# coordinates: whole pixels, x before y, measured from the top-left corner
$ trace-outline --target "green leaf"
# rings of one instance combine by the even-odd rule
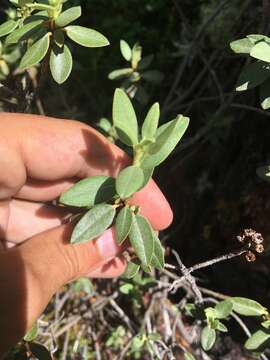
[[[142,187],[144,180],[144,174],[142,169],[134,165],[127,167],[119,173],[118,177],[116,179],[116,190],[121,199],[126,199],[128,198],[136,192]]]
[[[155,137],[158,125],[160,114],[160,110],[159,103],[155,103],[150,109],[144,121],[142,128],[142,135],[143,139],[151,139],[149,140],[155,139]]]
[[[232,42],[230,44],[231,49],[236,53],[247,53],[249,54],[251,50],[254,45],[252,41],[251,40],[247,38],[243,38]]]
[[[228,329],[222,322],[218,321],[216,329],[221,332],[225,332],[224,333],[228,332]]]
[[[122,244],[126,239],[127,238],[131,228],[132,220],[132,212],[129,207],[125,206],[125,207],[121,209],[117,216],[115,224],[116,239],[119,244]]]
[[[9,20],[0,25],[0,37],[2,37],[9,34],[15,30],[19,24],[19,21]]]
[[[92,294],[93,292],[93,285],[90,279],[86,277],[81,277],[72,284],[72,288],[76,293],[80,293],[82,291],[86,293],[87,294]]]
[[[123,275],[121,275],[125,278],[130,279],[137,275],[137,272],[138,274],[140,267],[140,265],[137,260],[137,262],[133,260],[128,262],[126,269]]]
[[[249,34],[251,35],[247,35],[247,38],[254,44],[258,43],[259,41],[266,40],[267,42],[267,40],[269,41],[270,40],[269,37],[266,36],[261,34]]]
[[[33,343],[33,342],[28,344],[31,352],[38,360],[52,360],[52,358],[49,351],[46,348],[46,347],[38,343]]]
[[[128,295],[131,294],[134,290],[134,285],[130,283],[126,283],[122,285],[121,285],[119,289],[121,293],[126,294],[124,295]]]
[[[151,265],[161,271],[164,268],[165,264],[165,251],[161,244],[161,243],[156,233],[154,232],[153,231],[154,245],[154,250],[151,262]]]
[[[142,73],[141,77],[145,80],[154,84],[159,84],[164,78],[164,76],[160,71],[156,70],[150,70],[143,73]]]
[[[146,219],[141,216],[137,215],[133,215],[132,226],[129,235],[129,239],[131,244],[134,249],[136,254],[139,258],[141,260],[142,264],[147,266],[151,264],[154,248],[154,241],[152,229],[150,225]]]
[[[107,38],[100,33],[92,29],[87,28],[80,26],[69,26],[65,28],[67,34],[70,39],[79,44],[86,47],[101,47],[108,46],[109,42]]]
[[[89,177],[79,181],[73,186],[62,194],[59,200],[62,204],[70,206],[81,207],[91,207],[97,204],[109,201],[114,197],[116,193],[115,186],[115,179],[110,176],[95,176]]]
[[[220,319],[224,319],[228,317],[231,313],[233,308],[233,305],[231,301],[229,300],[225,300],[220,302],[215,306],[215,309],[217,313],[217,318]]]
[[[185,352],[184,355],[184,360],[197,360],[195,358],[191,353]]]
[[[255,58],[266,62],[270,62],[270,45],[267,43],[263,41],[262,41],[253,46],[253,47],[249,55]]]
[[[269,320],[263,321],[261,324],[261,326],[265,328],[266,329],[270,329],[270,318]]]
[[[132,74],[133,70],[132,68],[126,68],[122,69],[118,69],[111,72],[108,76],[109,79],[112,80],[118,80],[123,78],[131,74]]]
[[[213,346],[215,342],[216,338],[216,334],[215,330],[212,329],[208,326],[207,326],[203,328],[201,335],[201,343],[202,347],[205,351],[209,351]]]
[[[75,6],[68,9],[60,14],[55,21],[56,26],[59,27],[64,27],[77,19],[81,16],[81,6]]]
[[[132,51],[130,47],[126,41],[124,40],[120,40],[120,47],[121,53],[125,60],[130,61],[132,57]]]
[[[241,72],[237,81],[236,88],[237,91],[245,91],[249,89],[251,89],[259,85],[265,81],[270,75],[270,65],[266,63],[258,61],[258,62],[253,63],[248,65],[243,68]]]
[[[174,149],[184,134],[188,126],[189,122],[189,118],[179,115],[176,119],[169,122],[165,124],[158,128],[157,133],[156,140],[154,144],[150,147],[149,152],[149,156],[144,159],[141,164],[143,168],[154,168],[165,160]]]
[[[132,68],[135,69],[138,67],[138,63],[141,61],[142,51],[142,47],[137,43],[133,46],[132,51]]]
[[[270,341],[270,333],[262,330],[258,330],[258,331],[251,335],[251,337],[246,341],[245,345],[246,349],[251,350],[256,350],[267,342],[267,344],[269,339]],[[269,345],[268,343],[268,345],[267,348]]]
[[[269,109],[270,107],[270,81],[268,80],[267,79],[260,87],[260,97],[261,107],[265,110]]]
[[[233,311],[241,315],[248,316],[260,316],[268,314],[268,313],[267,309],[257,302],[253,300],[247,298],[239,297],[234,297],[230,298],[231,303],[232,301],[233,307]]]
[[[24,341],[30,342],[34,340],[37,337],[38,333],[38,324],[39,323],[35,322],[31,329],[30,329],[24,337]]]
[[[59,84],[61,84],[65,82],[69,76],[72,70],[72,68],[73,62],[71,53],[67,45],[65,45],[61,48],[57,47],[59,46],[54,46],[51,52],[50,59],[50,68],[53,79]]]
[[[112,223],[113,219],[115,215],[115,209],[113,206],[106,204],[100,204],[95,206],[86,213],[80,220],[76,225],[73,231],[71,238],[71,243],[73,244],[78,243],[82,243],[96,238],[102,234]]]
[[[41,28],[41,26],[40,26],[43,22],[43,20],[39,19],[26,24],[14,31],[10,34],[8,36],[6,39],[6,44],[14,44],[20,41],[26,40],[35,32]]]
[[[144,181],[142,185],[142,188],[145,187],[151,178],[153,174],[154,170],[153,168],[142,168],[144,175]]]
[[[113,122],[118,135],[121,141],[127,145],[131,146],[132,145],[136,145],[138,142],[138,125],[136,115],[134,109],[130,100],[126,93],[121,89],[116,89],[114,96],[113,105]]]
[[[42,61],[46,54],[49,48],[50,38],[49,33],[47,33],[47,34],[35,43],[29,48],[28,49],[21,60],[19,67],[22,69],[28,68],[35,65],[41,61]]]

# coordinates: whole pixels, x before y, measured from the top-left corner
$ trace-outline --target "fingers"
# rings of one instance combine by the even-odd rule
[[[89,277],[94,278],[110,278],[117,277],[123,274],[125,270],[126,266],[126,262],[124,258],[125,257],[120,256],[108,262],[106,262],[95,270],[88,274]]]
[[[5,232],[5,240],[9,242],[14,244],[22,242],[28,239],[33,236],[45,231],[52,229],[62,224],[70,213],[65,209],[58,207],[41,203],[36,203],[27,201],[17,200],[11,200],[9,206],[9,218],[8,225]]]
[[[69,244],[70,235],[72,230],[72,225],[62,225],[62,226],[35,236],[20,246],[9,250],[5,253],[0,253],[0,278],[1,300],[0,305],[1,333],[0,354],[23,336],[46,307],[54,293],[64,284],[77,278],[89,274],[98,275],[102,273],[107,276],[117,274],[123,270],[124,264],[121,258],[105,266],[104,263],[108,262],[118,255],[122,250],[116,243],[113,230],[107,230],[99,239],[74,246]]]
[[[2,151],[3,155],[0,159],[1,169],[5,169],[0,173],[0,197],[10,196],[16,194],[21,198],[37,201],[47,201],[59,196],[70,184],[74,179],[100,174],[116,176],[121,169],[129,164],[130,160],[122,150],[110,142],[102,135],[87,125],[74,121],[56,119],[32,115],[14,114],[1,114],[0,130],[1,138],[0,156]],[[148,189],[152,191],[145,200],[145,190],[134,199],[142,207],[142,213],[146,214],[156,229],[162,229],[170,224],[172,216],[170,208],[161,192],[157,187],[150,183]],[[156,215],[159,208],[163,211],[161,218],[161,223]],[[8,153],[11,161],[4,162]]]

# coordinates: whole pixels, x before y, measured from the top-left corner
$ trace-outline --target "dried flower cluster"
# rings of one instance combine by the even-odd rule
[[[263,253],[264,249],[263,243],[264,239],[262,235],[254,230],[252,229],[244,229],[244,230],[241,235],[237,236],[237,240],[247,246],[248,250],[245,254],[245,257],[248,262],[254,262],[256,259],[256,254],[260,254]]]

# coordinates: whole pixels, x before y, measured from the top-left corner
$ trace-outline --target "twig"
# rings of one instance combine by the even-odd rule
[[[173,253],[176,258],[178,263],[180,267],[180,269],[183,275],[183,278],[187,280],[190,285],[191,288],[196,297],[199,304],[203,302],[203,299],[202,294],[198,287],[194,278],[190,273],[180,258],[179,254],[174,250],[172,250]],[[174,288],[173,283],[170,288],[170,290],[173,290]],[[176,280],[176,282],[178,281],[180,280]]]

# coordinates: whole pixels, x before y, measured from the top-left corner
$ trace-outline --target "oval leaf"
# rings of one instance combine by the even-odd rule
[[[164,78],[164,76],[160,71],[156,70],[150,70],[148,71],[147,71],[142,74],[142,78],[145,80],[154,84],[159,84]]]
[[[164,268],[165,264],[165,251],[156,233],[154,232],[153,231],[154,245],[154,250],[151,262],[151,265],[161,271]]]
[[[36,321],[35,323],[32,327],[27,333],[24,337],[24,341],[30,342],[34,340],[37,337],[38,333],[38,324]]]
[[[184,360],[197,360],[195,358],[191,353],[185,352],[184,356]]]
[[[82,243],[96,238],[102,234],[112,223],[115,213],[115,209],[113,206],[106,204],[99,204],[94,207],[86,213],[76,225],[73,231],[71,238],[71,243],[75,244],[76,243]]]
[[[155,138],[156,133],[158,125],[160,114],[160,110],[159,103],[155,103],[150,109],[144,121],[142,128],[142,135],[143,139],[149,139],[151,140]]]
[[[143,265],[150,266],[152,258],[154,249],[154,242],[153,233],[150,225],[146,219],[141,216],[137,215],[133,215],[132,226],[129,235],[129,239],[132,246],[136,254],[141,261]]]
[[[0,37],[4,36],[9,34],[16,29],[19,24],[19,21],[9,20],[0,25]]]
[[[217,318],[220,319],[224,319],[228,317],[231,313],[233,308],[233,305],[231,301],[229,300],[225,300],[220,302],[215,306],[215,309],[217,313]]]
[[[117,216],[115,224],[116,239],[119,244],[122,244],[128,236],[129,233],[131,228],[132,220],[132,211],[127,207],[122,208]]]
[[[163,162],[173,150],[184,134],[188,126],[189,122],[189,118],[179,115],[176,119],[169,122],[163,125],[157,130],[157,134],[155,143],[150,147],[149,152],[149,156],[144,159],[142,163],[142,168],[153,168]]]
[[[61,48],[57,47],[59,46],[54,46],[51,52],[50,59],[50,68],[53,79],[59,84],[61,84],[65,82],[71,73],[73,61],[72,60],[72,56],[70,51],[66,44]]]
[[[82,180],[78,182],[73,186],[62,194],[59,201],[65,205],[79,207],[90,207],[100,203],[102,203],[112,199],[116,195],[115,185],[115,181],[112,177],[104,176],[94,176]]]
[[[33,21],[24,25],[11,33],[6,39],[6,44],[14,44],[20,41],[28,39],[28,37],[38,29],[40,28],[40,24],[42,24],[44,20],[40,19]]]
[[[241,315],[248,316],[260,316],[268,314],[268,313],[267,309],[257,302],[253,300],[247,298],[239,297],[234,297],[230,298],[231,303],[232,301],[233,307],[233,311]]]
[[[133,73],[133,69],[131,68],[123,68],[125,69],[120,69],[112,71],[108,76],[109,79],[112,80],[118,80],[123,78]]]
[[[125,92],[121,89],[116,89],[114,96],[113,105],[113,122],[118,135],[121,141],[127,145],[131,146],[132,145],[136,145],[138,142],[138,127],[137,118],[132,104],[129,98]]]
[[[230,44],[231,49],[236,53],[247,53],[249,54],[251,50],[254,45],[251,40],[247,38],[243,38],[232,42]]]
[[[251,89],[259,85],[265,81],[270,75],[270,65],[260,61],[256,62],[248,65],[243,68],[241,72],[237,81],[236,88],[237,91],[245,91],[249,89]]]
[[[92,29],[87,28],[80,26],[69,26],[65,28],[67,34],[70,39],[79,44],[86,47],[103,47],[109,45],[109,42],[107,38],[100,33]]]
[[[144,182],[144,174],[142,169],[138,167],[133,165],[133,166],[126,167],[125,169],[120,172],[116,180],[116,190],[121,199],[127,199],[141,188]]]
[[[122,276],[125,278],[130,279],[137,275],[138,271],[139,273],[140,265],[138,261],[137,262],[133,260],[129,262],[128,263],[126,269]]]
[[[213,346],[215,342],[216,338],[216,334],[215,330],[212,329],[208,326],[207,326],[203,328],[201,335],[201,343],[202,347],[205,351],[209,351]]]
[[[57,18],[55,22],[56,26],[59,27],[63,27],[69,24],[77,19],[81,16],[81,6],[74,6],[76,7],[72,7],[61,13]]]
[[[262,330],[258,330],[258,331],[251,335],[251,337],[246,341],[245,346],[248,350],[256,350],[270,340],[270,333]],[[267,347],[269,347],[269,342],[268,345]]]
[[[130,61],[132,56],[132,51],[130,47],[126,41],[124,40],[120,40],[120,48],[122,55],[125,59],[125,60]]]
[[[270,62],[270,45],[267,43],[263,41],[262,41],[253,46],[253,47],[250,52],[250,56],[254,57],[255,58],[266,62]]]
[[[47,34],[35,43],[27,50],[22,59],[19,66],[23,69],[33,66],[40,62],[45,57],[47,52],[49,48],[50,38],[49,33],[48,32]]]

